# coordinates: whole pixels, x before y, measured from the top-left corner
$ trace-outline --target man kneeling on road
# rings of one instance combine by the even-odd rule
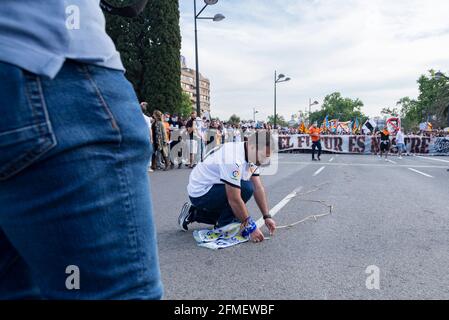
[[[235,222],[240,222],[243,237],[249,236],[253,242],[260,242],[264,241],[264,235],[257,227],[255,222],[249,213],[246,204],[253,195],[265,221],[265,223],[272,236],[276,228],[275,222],[270,215],[265,191],[260,177],[259,168],[269,164],[271,154],[274,149],[274,143],[266,131],[257,132],[246,138],[244,142],[237,142],[227,143],[210,151],[202,163],[198,164],[191,173],[187,189],[191,203],[184,204],[177,222],[184,231],[188,231],[188,224],[195,222],[212,225],[220,228]]]

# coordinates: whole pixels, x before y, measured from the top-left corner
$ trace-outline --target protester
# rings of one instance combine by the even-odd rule
[[[229,139],[228,124],[226,123],[225,122],[222,126],[222,144],[226,143]]]
[[[172,167],[173,168],[176,164],[179,170],[182,166],[183,153],[185,149],[183,142],[183,136],[185,131],[185,127],[181,127],[181,129],[179,130],[175,130],[172,134],[172,140],[170,143],[170,160]]]
[[[277,225],[269,214],[269,209],[263,185],[259,175],[258,166],[265,165],[269,160],[273,148],[270,143],[271,139],[264,139],[269,143],[265,143],[261,146],[257,144],[257,133],[248,138],[248,141],[239,143],[225,143],[221,148],[215,149],[191,172],[187,189],[191,202],[184,204],[177,222],[184,231],[188,231],[188,225],[195,222],[213,225],[221,227],[237,221],[242,224],[242,230],[248,234],[254,242],[260,242],[264,240],[264,236],[255,224],[247,209],[246,204],[250,199],[254,195],[257,204],[265,220],[265,224],[273,235]]]
[[[191,113],[191,117],[189,119],[186,124],[186,128],[189,135],[189,141],[188,145],[189,155],[189,168],[194,168],[194,157],[197,153],[197,144],[195,140],[195,134],[196,136],[198,131],[197,129],[196,120],[197,114],[195,111]]]
[[[180,129],[183,125],[181,117],[180,119],[175,113],[174,115],[172,115],[169,121],[170,129],[171,131]]]
[[[169,158],[169,141],[167,132],[164,123],[162,119],[162,114],[159,110],[155,110],[153,114],[155,121],[152,126],[154,141],[153,145],[155,151],[153,157],[153,170],[156,170],[156,164],[160,166],[165,171],[169,170],[171,166]]]
[[[68,4],[64,1],[1,0],[0,9],[0,133],[1,137],[0,152],[0,299],[54,299],[59,300],[82,299],[160,299],[162,291],[147,169],[151,152],[148,130],[132,86],[125,78],[120,56],[105,31],[105,20],[99,6],[99,0],[75,0],[67,2],[82,9],[82,28],[73,30],[65,27]],[[69,277],[80,279],[79,285]]]
[[[396,135],[396,145],[398,150],[399,158],[400,159],[402,159],[402,156],[403,152],[406,152],[405,139],[405,137],[401,129],[400,127]]]
[[[142,110],[143,116],[147,125],[149,133],[150,142],[151,150],[151,155],[149,160],[148,169],[149,173],[155,171],[151,168],[152,164],[153,145],[152,130],[152,124],[153,120],[149,117],[146,114],[146,113],[148,109],[148,103],[146,102],[142,102],[140,105]]]
[[[200,143],[198,149],[198,157],[197,162],[201,162],[201,157],[204,157],[205,154],[207,149],[206,146],[208,142],[208,136],[210,133],[210,128],[211,122],[208,118],[203,116],[202,120],[198,122],[200,130],[199,129]]]
[[[388,161],[388,156],[390,149],[390,133],[387,127],[384,128],[384,129],[377,133],[376,134],[375,136],[378,137],[380,133],[381,142],[380,143],[380,158],[384,157],[383,156],[384,153],[385,155],[385,161]]]
[[[235,125],[234,128],[234,142],[241,142],[242,140],[242,134],[241,130],[240,125]]]
[[[312,161],[321,161],[321,156],[322,148],[320,138],[321,131],[319,127],[317,126],[317,122],[314,122],[312,126],[309,130],[309,133],[311,137],[312,141]],[[315,158],[315,153],[317,148],[318,150],[318,155],[316,160]]]
[[[164,113],[162,120],[162,122],[166,131],[167,137],[169,141],[171,140],[170,133],[171,135],[171,130],[170,126],[171,116],[168,112]]]

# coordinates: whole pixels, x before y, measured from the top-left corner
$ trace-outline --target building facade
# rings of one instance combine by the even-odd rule
[[[197,99],[196,94],[196,71],[187,67],[186,62],[184,57],[181,57],[181,86],[183,91],[189,95],[191,100],[194,105],[196,111],[196,103]],[[210,114],[210,80],[204,77],[200,73],[200,105],[202,114],[206,112]]]

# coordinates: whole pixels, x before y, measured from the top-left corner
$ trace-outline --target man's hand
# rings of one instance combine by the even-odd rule
[[[250,236],[251,241],[257,243],[261,242],[265,240],[265,238],[263,234],[258,227]]]
[[[276,224],[274,220],[270,218],[265,220],[265,224],[269,231],[271,236],[273,236],[275,232],[276,228]]]

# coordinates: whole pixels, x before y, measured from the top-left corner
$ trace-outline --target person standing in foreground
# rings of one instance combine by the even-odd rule
[[[312,140],[312,161],[321,161],[321,156],[322,148],[320,138],[321,133],[321,129],[318,126],[317,122],[314,122],[312,126],[309,130],[309,134]],[[317,148],[318,150],[318,155],[316,160],[315,158],[315,153]]]
[[[58,0],[37,1],[29,0],[1,0],[0,12],[0,142],[0,299],[83,299],[161,299],[163,292],[160,273],[147,167],[151,152],[148,130],[132,85],[126,80],[120,56],[105,31],[105,20],[99,6],[99,0],[73,0],[68,3],[82,10],[82,23],[78,29],[66,28],[67,2]]]
[[[269,209],[264,188],[260,177],[259,168],[269,162],[274,147],[268,134],[259,132],[249,136],[246,142],[236,143],[226,143],[210,151],[202,163],[195,168],[190,175],[189,182],[187,189],[191,201],[184,204],[177,222],[183,231],[187,231],[189,224],[195,222],[214,225],[220,228],[235,222],[241,222],[242,236],[249,236],[253,242],[260,242],[264,240],[264,235],[257,227],[247,208],[246,204],[253,195],[271,235],[275,233],[276,225],[269,213]]]

